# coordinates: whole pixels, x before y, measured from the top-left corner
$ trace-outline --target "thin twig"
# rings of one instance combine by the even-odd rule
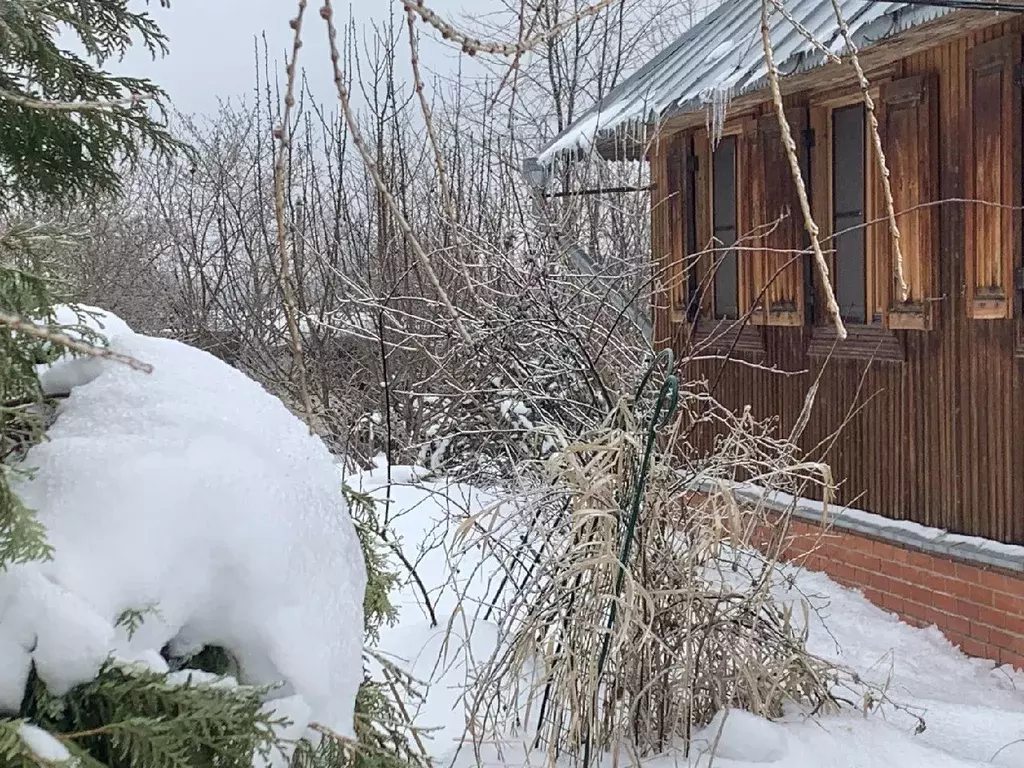
[[[42,111],[67,112],[77,112],[94,111],[113,108],[133,107],[145,101],[157,98],[152,94],[132,94],[126,97],[118,99],[74,102],[65,102],[35,99],[0,88],[0,99],[27,108]]]
[[[131,356],[115,352],[109,349],[93,345],[73,338],[62,332],[38,325],[15,314],[0,310],[0,325],[4,325],[33,337],[48,341],[87,356],[100,359],[108,360],[126,365],[134,370],[149,374],[153,372],[153,366]]]
[[[459,314],[433,268],[431,261],[411,227],[389,188],[382,179],[375,161],[365,145],[356,117],[352,109],[348,90],[340,69],[340,54],[337,42],[337,33],[333,18],[333,8],[330,0],[324,0],[320,13],[327,26],[334,83],[346,124],[349,130],[352,140],[358,151],[379,192],[392,212],[409,241],[415,255],[427,274],[442,303],[452,320],[458,333],[466,343],[472,345],[473,341],[465,327]]]
[[[616,2],[624,0],[601,0],[585,7],[561,23],[550,27],[543,32],[528,39],[512,43],[479,40],[468,36],[425,5],[424,0],[399,0],[408,12],[416,14],[426,23],[435,28],[443,38],[459,45],[464,53],[472,56],[481,53],[485,53],[509,57],[520,56],[566,31],[587,17],[596,15]]]
[[[275,211],[278,247],[280,260],[279,285],[282,294],[284,311],[294,358],[293,363],[297,372],[300,394],[310,434],[313,434],[313,409],[309,391],[300,330],[298,325],[291,266],[291,243],[286,232],[285,205],[285,164],[291,149],[290,117],[295,101],[294,91],[297,74],[297,57],[302,44],[301,37],[302,23],[308,0],[298,0],[297,15],[289,22],[294,32],[291,57],[286,66],[287,84],[281,121],[274,134],[278,144],[274,166]]]
[[[414,89],[417,94],[438,175],[442,205],[453,233],[457,248],[459,247],[460,231],[453,201],[453,196],[446,165],[430,106],[425,94],[425,85],[421,73],[414,12],[407,7],[407,25]],[[466,273],[464,266],[462,270],[467,288],[471,295],[476,298],[473,282]]]

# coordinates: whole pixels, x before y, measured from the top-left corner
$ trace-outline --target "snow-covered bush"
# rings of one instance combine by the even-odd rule
[[[477,347],[461,350],[464,357],[455,368],[466,389],[462,394],[447,394],[418,399],[422,429],[416,437],[419,444],[417,462],[435,472],[500,482],[522,463],[545,459],[561,448],[549,426],[573,433],[603,416],[608,405],[596,373],[585,358],[586,347],[574,345],[572,340],[543,328],[541,318],[521,315],[518,323],[496,324],[496,329],[482,336]]]
[[[31,447],[14,467],[12,490],[45,532],[49,559],[7,558],[0,574],[0,710],[16,718],[32,717],[51,729],[74,751],[103,755],[108,765],[165,764],[175,754],[201,767],[205,756],[251,763],[253,745],[268,747],[276,738],[269,726],[280,706],[342,736],[354,736],[353,709],[362,678],[363,599],[367,569],[330,452],[284,405],[247,377],[207,354],[175,341],[135,335],[118,319],[99,315],[100,330],[110,334],[108,354],[130,357],[153,367],[148,375],[107,358],[66,356],[39,370],[40,390],[61,399],[45,440]],[[200,682],[201,694],[168,686],[166,658],[186,659],[208,646],[224,647],[237,662],[242,683],[235,699]],[[144,668],[110,666],[112,659],[141,662]],[[7,734],[18,723],[4,720]],[[287,704],[297,697],[306,707]]]

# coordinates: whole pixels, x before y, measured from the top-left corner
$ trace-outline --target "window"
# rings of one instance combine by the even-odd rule
[[[879,136],[888,168],[893,205],[899,227],[903,272],[908,291],[904,299],[895,282],[894,251],[873,142],[861,93],[837,96],[822,93],[823,101],[813,101],[810,114],[813,137],[811,170],[814,211],[829,253],[830,272],[840,315],[848,327],[858,327],[860,336],[884,330],[931,330],[935,325],[940,293],[938,277],[939,233],[939,173],[937,75],[934,71],[883,82],[871,92],[879,122]],[[826,311],[816,313],[815,321],[821,328],[830,324]]]
[[[738,285],[738,269],[737,254],[734,248],[738,238],[736,179],[737,151],[737,141],[735,136],[722,138],[713,154],[712,163],[713,211],[713,233],[716,243],[714,286],[714,315],[716,319],[735,319],[739,318]]]
[[[938,305],[938,206],[931,204],[939,199],[937,73],[924,73],[882,82],[870,91],[879,123],[879,137],[888,168],[893,205],[897,216],[904,277],[908,289],[906,298],[895,288],[894,247],[889,231],[882,184],[862,94],[853,90],[839,94],[825,92],[810,99],[812,205],[827,251],[835,299],[849,336],[839,344],[828,313],[819,304],[808,354],[894,362],[905,361],[904,340],[893,331],[925,331],[933,329]]]
[[[843,320],[850,323],[865,324],[869,322],[867,307],[867,261],[865,227],[866,191],[865,175],[866,163],[865,107],[862,103],[832,110],[832,231],[835,235],[835,294]]]

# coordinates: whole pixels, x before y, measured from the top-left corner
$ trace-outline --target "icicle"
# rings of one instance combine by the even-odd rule
[[[728,108],[732,98],[733,90],[732,85],[718,86],[708,89],[703,95],[703,100],[707,106],[706,121],[706,127],[708,131],[712,149],[716,147],[721,138]]]

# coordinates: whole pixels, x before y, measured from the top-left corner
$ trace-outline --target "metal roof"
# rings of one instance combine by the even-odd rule
[[[573,150],[587,151],[599,140],[606,140],[625,128],[636,128],[651,122],[704,108],[721,117],[730,99],[766,87],[767,75],[761,38],[761,0],[727,0],[634,74],[621,83],[545,147],[536,157],[541,164],[548,164],[556,155]],[[845,49],[831,0],[771,0],[770,36],[776,64],[784,76],[823,65],[825,57],[786,16],[791,17],[833,53],[841,55]],[[836,0],[857,48],[864,48],[912,27],[947,14],[953,9],[875,0]]]

